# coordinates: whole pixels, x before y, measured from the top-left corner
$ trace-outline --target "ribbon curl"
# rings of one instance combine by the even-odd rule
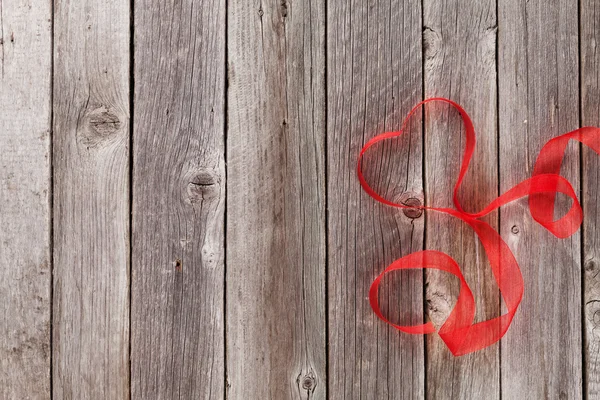
[[[367,142],[360,152],[357,165],[358,178],[363,189],[375,200],[389,206],[404,209],[430,210],[448,214],[463,221],[475,231],[485,251],[507,309],[505,314],[482,322],[474,323],[475,309],[474,297],[456,261],[446,254],[435,250],[426,250],[410,254],[393,262],[373,281],[369,293],[369,301],[376,315],[385,322],[400,331],[412,334],[432,333],[436,330],[431,321],[421,325],[411,326],[400,326],[389,321],[381,312],[378,300],[379,285],[385,274],[396,270],[430,268],[445,271],[456,276],[461,284],[456,304],[438,333],[454,356],[458,356],[480,350],[491,345],[501,339],[509,327],[522,299],[524,288],[523,278],[517,261],[506,243],[494,229],[480,218],[510,202],[528,196],[530,213],[535,221],[559,238],[566,238],[578,231],[583,219],[583,212],[574,190],[569,181],[559,175],[568,142],[574,140],[581,142],[600,154],[600,128],[584,127],[551,139],[544,145],[537,158],[532,177],[518,184],[494,200],[479,213],[465,212],[458,199],[458,191],[466,173],[474,151],[476,139],[472,121],[461,106],[447,98],[430,98],[419,103],[410,111],[399,131],[380,134]],[[435,101],[451,104],[459,113],[465,128],[466,140],[465,151],[458,178],[454,187],[453,198],[455,209],[424,206],[412,206],[393,202],[382,197],[366,182],[362,172],[362,159],[367,150],[378,142],[401,136],[411,116],[423,105]],[[554,221],[554,208],[557,193],[562,193],[572,199],[572,205],[568,212],[558,220]]]

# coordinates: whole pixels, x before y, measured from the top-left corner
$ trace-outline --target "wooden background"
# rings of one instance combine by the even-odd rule
[[[447,251],[462,267],[477,299],[477,321],[500,315],[503,307],[483,250],[470,229],[442,215],[403,212],[378,205],[359,188],[354,166],[361,145],[381,131],[398,129],[406,112],[423,97],[445,96],[461,103],[472,116],[478,135],[476,154],[460,196],[467,210],[474,211],[531,174],[536,154],[549,138],[584,125],[600,125],[600,2],[596,0],[130,0],[0,0],[0,398],[5,399],[553,399],[600,399],[600,158],[592,151],[572,145],[562,171],[580,193],[585,213],[584,227],[570,238],[560,241],[531,221],[525,199],[506,206],[486,219],[500,231],[521,264],[526,287],[524,300],[504,340],[484,350],[456,359],[436,334],[425,337],[399,334],[376,318],[366,299],[371,281],[394,259],[425,248]],[[444,105],[434,105],[413,120],[406,135],[370,153],[368,179],[390,198],[415,204],[448,205],[463,146],[459,118]],[[390,276],[380,292],[383,311],[395,321],[412,325],[427,317],[439,325],[448,316],[458,293],[457,281],[442,273],[412,271]]]

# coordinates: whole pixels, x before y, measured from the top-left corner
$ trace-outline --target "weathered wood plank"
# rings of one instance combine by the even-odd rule
[[[145,1],[137,0],[135,4],[135,24],[133,190],[131,392],[134,399],[163,398],[216,399],[224,397],[224,220],[225,198],[224,131],[225,55],[225,2],[221,0],[164,2],[160,0]]]
[[[54,3],[55,18],[54,25],[54,143],[53,147],[54,195],[53,387],[54,399],[123,399],[128,397],[129,389],[128,347],[129,341],[129,114],[129,4],[113,0],[104,2],[59,0]]]
[[[477,146],[459,196],[465,211],[479,211],[497,196],[497,147],[496,32],[496,6],[493,0],[424,0],[425,90],[426,97],[444,96],[458,102],[466,109],[473,121],[477,134]],[[435,399],[476,398],[499,399],[499,346],[495,345],[474,353],[457,358],[452,355],[438,335],[429,335],[427,341],[427,398]],[[427,248],[445,251],[457,261],[473,291],[476,301],[476,321],[482,321],[500,315],[498,289],[482,246],[471,228],[448,216],[429,212],[427,219]],[[443,104],[433,104],[427,108],[425,125],[426,133],[426,170],[425,185],[428,205],[439,207],[453,206],[451,199],[464,151],[464,130],[458,113]],[[449,315],[458,294],[458,280],[444,272],[427,270],[426,297],[429,317],[439,328]],[[495,213],[484,219],[496,228],[499,216]]]
[[[325,224],[324,111],[324,0],[280,1],[265,2],[233,1],[228,8],[228,67],[229,79],[227,153],[228,172],[227,233],[227,351],[228,399],[288,399],[325,398],[326,389],[325,282]]]
[[[532,220],[526,199],[504,207],[501,212],[501,234],[513,251],[521,266],[525,285],[525,292],[522,304],[507,334],[501,343],[502,363],[502,398],[521,398],[525,392],[528,398],[582,398],[580,233],[560,241]],[[534,162],[541,148],[550,138],[579,127],[577,0],[560,0],[555,2],[507,0],[499,3],[499,108],[501,192],[531,176]],[[578,147],[573,143],[563,164],[562,174],[573,183],[577,192],[579,186]],[[557,215],[563,215],[570,205],[564,200],[557,208]]]
[[[585,359],[584,368],[584,394],[590,399],[600,398],[600,321],[598,317],[600,313],[600,231],[600,188],[598,184],[600,180],[600,159],[596,153],[584,146],[582,156],[582,186],[584,214],[583,244],[584,292],[584,355]],[[582,126],[600,126],[600,52],[598,48],[600,40],[600,3],[593,0],[582,0],[580,4],[581,94]]]
[[[348,0],[330,2],[328,6],[327,74],[328,112],[327,122],[329,259],[328,268],[329,336],[329,388],[332,398],[424,398],[424,337],[401,334],[378,319],[369,305],[368,292],[372,282],[393,260],[423,248],[424,216],[410,219],[402,211],[379,205],[361,189],[356,176],[356,162],[360,150],[367,140],[382,132],[399,129],[405,115],[422,97],[421,2]],[[411,198],[423,204],[421,117],[416,115],[405,135],[394,141],[386,142],[366,156],[364,171],[369,182],[388,198],[405,201]],[[408,325],[420,324],[423,318],[423,288],[422,271],[412,271],[387,277],[380,292],[381,309],[391,320]]]
[[[32,7],[29,1],[0,1],[0,244],[0,298],[2,302],[0,333],[0,399],[50,399],[50,287],[51,277],[50,264],[50,154],[51,76],[51,2],[43,2]]]

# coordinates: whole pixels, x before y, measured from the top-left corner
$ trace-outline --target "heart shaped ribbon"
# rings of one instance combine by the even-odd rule
[[[400,131],[383,133],[368,141],[361,151],[357,162],[357,173],[361,186],[372,198],[386,205],[403,209],[430,210],[448,214],[463,221],[475,231],[486,253],[496,281],[507,309],[504,315],[474,324],[475,308],[474,297],[456,261],[446,254],[438,251],[427,250],[414,253],[394,261],[373,281],[369,293],[370,304],[377,316],[391,326],[403,332],[414,334],[432,333],[436,330],[431,322],[414,326],[400,326],[389,321],[381,312],[378,300],[378,289],[384,275],[395,270],[429,268],[445,271],[456,276],[461,284],[456,304],[445,322],[439,330],[439,334],[454,356],[467,354],[487,347],[501,339],[509,327],[522,299],[524,288],[523,280],[518,263],[507,244],[491,226],[479,218],[512,201],[529,196],[529,208],[533,219],[559,238],[569,237],[579,229],[583,219],[583,212],[574,190],[569,181],[559,175],[568,142],[574,140],[581,142],[600,154],[600,128],[584,127],[551,139],[543,147],[535,163],[533,176],[518,184],[494,200],[479,213],[466,213],[458,200],[458,191],[466,173],[475,148],[475,132],[471,119],[460,105],[446,98],[430,98],[419,103],[410,112],[404,121]],[[454,187],[453,196],[454,209],[423,206],[413,206],[393,202],[384,198],[369,186],[362,173],[362,159],[367,150],[378,142],[401,136],[411,116],[424,104],[435,101],[447,103],[458,111],[464,124],[466,139],[465,151],[457,181]],[[556,193],[563,193],[572,199],[572,205],[568,212],[558,220],[554,220]]]

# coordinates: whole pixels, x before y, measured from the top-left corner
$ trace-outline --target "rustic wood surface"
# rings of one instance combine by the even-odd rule
[[[584,384],[583,393],[589,399],[600,398],[600,275],[600,210],[600,156],[583,145],[582,152],[582,181],[583,204],[585,216],[582,234],[583,238],[583,272],[584,276],[583,295],[584,354],[585,360],[583,373]],[[598,49],[600,38],[600,4],[593,0],[583,0],[580,4],[581,15],[580,19],[581,111],[581,126],[600,126],[600,49]]]
[[[327,73],[327,156],[329,249],[328,266],[329,390],[330,398],[424,398],[424,339],[419,336],[400,335],[381,323],[372,311],[368,301],[368,291],[372,281],[384,267],[395,259],[423,248],[423,217],[409,218],[401,210],[391,210],[377,204],[360,188],[356,175],[356,158],[366,140],[384,131],[399,130],[405,115],[422,97],[421,11],[419,2],[370,2],[347,0],[328,4]],[[405,201],[411,199],[423,204],[421,119],[416,116],[408,134],[398,141],[381,144],[364,162],[374,164],[365,171],[367,179],[391,199]],[[419,323],[423,319],[422,284],[422,271],[396,273],[381,290],[382,308],[391,312],[393,319],[408,325]]]
[[[51,315],[50,305],[51,281],[51,242],[50,175],[51,85],[52,48],[51,33],[52,20],[50,2],[45,2],[37,7],[30,7],[28,0],[0,1],[0,300],[0,399],[50,399]]]
[[[223,0],[166,2],[156,1],[135,1],[134,33],[134,58],[132,214],[131,395],[133,399],[222,399],[224,393],[224,233],[225,187],[224,139],[225,39],[225,4]]]
[[[525,285],[523,302],[506,338],[501,344],[502,394],[504,398],[519,398],[525,391],[530,398],[580,398],[582,394],[581,249],[579,232],[567,239],[558,239],[532,220],[525,199],[502,208],[501,215],[500,232],[520,262]],[[500,187],[502,192],[531,176],[535,158],[544,144],[553,137],[577,128],[579,124],[578,31],[577,0],[560,0],[550,7],[544,2],[522,2],[514,0],[502,3],[499,9],[499,71]],[[579,148],[574,142],[568,149],[561,173],[573,184],[576,191],[579,187]],[[570,206],[564,200],[557,205],[557,215],[563,215]]]
[[[227,69],[229,82],[228,97],[227,161],[228,165],[227,240],[231,245],[227,247],[227,399],[302,399],[325,398],[327,384],[326,373],[325,227],[324,80],[324,2],[320,0],[288,3],[277,0],[260,3],[244,0],[231,3],[228,9],[228,50]]]
[[[600,125],[600,4],[594,0],[410,0],[367,0],[176,1],[0,0],[0,295],[3,301],[0,335],[0,399],[365,399],[555,399],[600,398],[600,234],[600,158],[592,150],[571,144],[562,171],[580,193],[585,215],[583,229],[560,241],[533,221],[524,198],[486,217],[508,243],[520,263],[525,281],[525,297],[506,336],[497,344],[470,355],[454,358],[436,333],[426,337],[400,334],[379,320],[369,307],[368,291],[373,279],[393,260],[424,248],[446,251],[459,263],[476,298],[478,322],[498,315],[505,309],[482,247],[471,229],[443,215],[396,210],[379,205],[360,188],[354,167],[361,147],[378,133],[399,129],[406,113],[423,97],[444,96],[460,102],[473,119],[477,134],[477,150],[459,196],[466,211],[477,211],[500,193],[529,177],[540,147],[550,138],[584,125]],[[366,158],[365,176],[386,198],[411,204],[449,206],[464,147],[464,132],[458,114],[447,105],[433,104],[413,117],[403,137],[377,145]],[[394,322],[410,325],[431,319],[439,328],[456,302],[459,282],[445,273],[415,270],[387,275],[379,291],[382,310]],[[569,205],[561,196],[555,214],[560,216]]]
[[[477,147],[458,197],[464,209],[473,212],[481,210],[498,195],[496,77],[496,10],[494,1],[486,0],[424,0],[423,32],[425,61],[424,68],[425,97],[444,97],[453,99],[465,107],[473,121],[477,134]],[[439,336],[430,334],[427,338],[427,380],[426,393],[428,399],[499,399],[499,356],[498,345],[458,358],[451,354]],[[432,212],[427,215],[426,236],[426,248],[445,251],[459,263],[476,299],[477,312],[475,321],[483,321],[497,316],[499,312],[498,289],[488,264],[484,249],[471,228],[454,218]],[[464,150],[464,130],[458,113],[445,104],[434,104],[427,107],[425,125],[425,187],[428,206],[452,207],[452,196]],[[441,326],[448,316],[458,296],[458,279],[442,271],[428,270],[425,295],[429,317],[437,327]],[[497,228],[497,212],[483,219]]]
[[[53,397],[59,399],[122,399],[127,397],[129,388],[129,111],[129,6],[114,0],[104,2],[59,0],[54,2],[53,153],[54,210],[53,327],[52,359],[53,363]]]

